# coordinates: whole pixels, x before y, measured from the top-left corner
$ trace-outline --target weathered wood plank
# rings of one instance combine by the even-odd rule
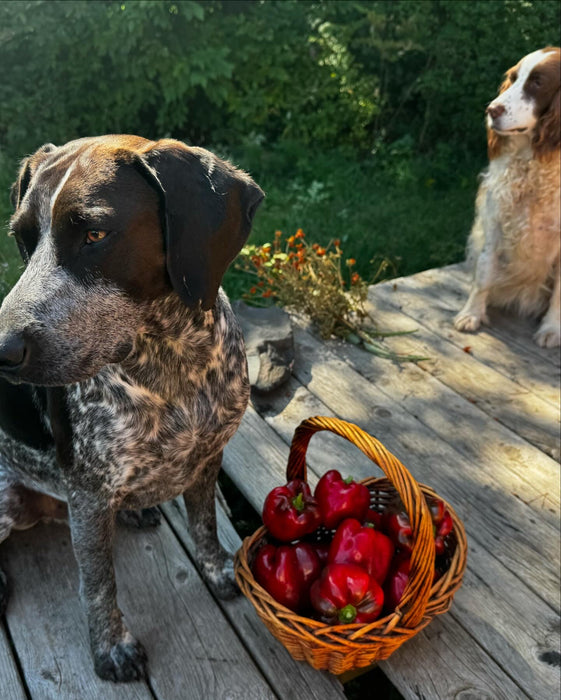
[[[349,421],[357,424],[380,439],[412,472],[419,481],[429,484],[454,505],[468,527],[471,522],[477,523],[470,533],[495,554],[507,568],[518,576],[548,604],[559,610],[559,553],[557,528],[538,518],[532,508],[514,496],[524,485],[514,473],[504,474],[495,464],[477,463],[467,459],[412,416],[399,405],[328,350],[326,346],[296,326],[294,375],[333,412]],[[558,480],[551,489],[559,490]]]
[[[78,600],[78,582],[76,566],[72,555],[69,530],[63,525],[51,525],[15,533],[2,545],[4,568],[10,578],[12,591],[7,610],[6,618],[31,697],[35,700],[57,697],[63,700],[106,698],[110,700],[153,698],[145,683],[133,683],[121,686],[102,681],[95,675],[89,648],[87,625]]]
[[[498,422],[493,420],[475,405],[428,373],[410,362],[398,368],[394,364],[343,341],[327,341],[325,345],[358,372],[446,442],[468,459],[490,470],[500,478],[507,477],[512,473],[516,475],[520,487],[514,491],[515,484],[510,480],[506,484],[516,497],[530,505],[542,519],[557,527],[560,511],[559,484],[559,463]],[[490,465],[500,465],[500,473],[495,467]]]
[[[261,675],[220,610],[167,524],[163,524],[152,531],[119,531],[115,551],[116,567],[120,605],[133,633],[145,645],[149,658],[150,684],[159,699],[185,697],[185,689],[189,687],[189,698],[229,697],[237,700],[274,698],[274,694]],[[14,535],[4,544],[6,568],[14,583],[14,595],[8,610],[8,623],[33,699],[50,697],[67,698],[153,698],[150,689],[142,683],[116,685],[99,680],[94,674],[89,652],[86,625],[78,600],[77,572],[71,553],[69,531],[61,526],[45,526]]]
[[[478,360],[558,408],[559,404],[561,372],[559,368],[552,368],[551,363],[545,360],[551,351],[545,349],[540,357],[532,350],[512,344],[512,336],[500,337],[491,335],[485,325],[476,333],[471,334],[461,333],[454,328],[453,320],[458,310],[459,299],[462,295],[462,291],[454,288],[455,279],[439,270],[429,270],[407,278],[401,278],[373,287],[371,298],[375,299],[378,292],[383,289],[394,292],[391,296],[402,306],[406,314],[413,317],[461,349],[469,346],[471,355]],[[519,324],[528,324],[529,321],[519,320]],[[532,341],[537,351],[542,350]]]
[[[437,618],[421,632],[396,651],[389,660],[380,664],[384,672],[406,700],[522,700],[529,697],[511,680],[491,658],[482,652],[472,639],[449,613]],[[535,700],[545,700],[545,697],[531,696]]]
[[[374,317],[379,316],[390,322],[392,330],[418,328],[414,335],[386,339],[387,346],[402,352],[419,354],[430,357],[430,361],[419,363],[420,367],[432,374],[445,384],[468,400],[474,403],[492,418],[500,422],[554,458],[559,460],[559,410],[549,402],[542,399],[478,360],[424,325],[421,320],[407,315],[407,306],[402,296],[391,287],[370,287],[368,308]]]
[[[315,671],[310,665],[300,662],[295,662],[281,643],[274,638],[260,620],[250,602],[241,595],[238,599],[226,601],[217,601],[232,625],[278,697],[282,699],[297,698],[305,698],[311,700],[345,699],[341,683],[332,675]],[[193,557],[196,552],[187,527],[187,518],[183,501],[177,500],[163,505],[162,509],[178,537]],[[217,514],[219,534],[224,547],[233,554],[241,545],[240,539],[221,506],[217,502]]]
[[[8,638],[1,623],[0,624],[0,697],[3,700],[26,700],[26,695],[9,643]]]
[[[395,654],[380,665],[394,684],[406,698],[438,698],[444,700],[461,697],[458,693],[464,690],[468,693],[465,697],[516,698],[526,696],[500,667],[461,626],[451,615],[447,615],[435,620],[426,631],[406,644]],[[260,511],[264,498],[272,486],[283,481],[288,450],[288,446],[250,407],[237,433],[238,439],[236,446],[230,444],[225,451],[225,469],[255,509]],[[240,482],[241,470],[249,464],[259,465],[249,488],[247,476]],[[320,457],[322,467],[328,459],[327,469],[334,465],[331,446],[327,450],[323,445]],[[310,471],[310,483],[314,485],[318,478],[315,471]],[[310,444],[308,455],[311,461],[314,451],[314,438]],[[457,664],[458,654],[467,662]],[[486,690],[490,695],[479,695],[480,690]],[[286,437],[290,439],[295,423]],[[348,460],[343,454],[336,459]],[[328,434],[322,433],[321,439],[328,438]],[[349,444],[343,440],[339,439],[340,444]],[[355,463],[352,471],[357,472]],[[357,454],[357,449],[349,445]],[[297,404],[304,405],[300,399]]]
[[[465,523],[471,540],[464,585],[456,595],[452,613],[460,623],[514,679],[522,687],[533,697],[544,697],[556,689],[559,677],[557,670],[539,657],[546,651],[555,652],[559,644],[558,626],[560,618],[520,581],[506,570],[494,557],[473,539],[479,534],[476,526]],[[326,432],[311,440],[307,455],[308,466],[317,474],[331,468],[341,468],[344,474],[351,472],[356,475],[359,470],[353,457],[360,452],[347,441],[335,437],[339,444],[325,444]],[[265,416],[267,421],[288,444],[295,426],[308,415],[309,408],[313,413],[332,414],[328,408],[312,397],[302,402],[303,386],[295,391],[294,400],[286,404],[282,399],[276,407],[269,396],[269,410]],[[518,655],[520,659],[516,667],[509,667],[510,659]],[[373,473],[373,466],[370,462],[366,474]]]
[[[557,349],[540,348],[534,341],[533,337],[539,325],[537,320],[523,319],[515,313],[507,310],[490,309],[491,326],[485,327],[485,332],[492,336],[502,339],[516,347],[524,354],[535,357],[542,363],[551,363],[558,369],[561,365],[561,358]],[[419,274],[423,275],[430,273],[432,277],[445,287],[447,287],[455,306],[459,311],[463,306],[468,296],[471,285],[471,276],[463,263],[430,270]]]

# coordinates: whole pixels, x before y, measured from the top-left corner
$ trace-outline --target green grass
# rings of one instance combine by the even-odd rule
[[[248,171],[263,188],[267,196],[256,216],[251,240],[259,244],[272,239],[276,229],[292,234],[299,228],[304,229],[308,241],[324,245],[339,237],[345,256],[357,259],[357,271],[367,280],[371,280],[377,269],[376,259],[389,258],[396,275],[408,275],[430,267],[440,266],[461,260],[472,219],[479,163],[455,163],[447,151],[433,159],[413,155],[405,148],[360,158],[353,154],[339,150],[324,152],[297,144],[285,142],[273,147],[265,147],[258,143],[249,143],[237,149],[226,149],[219,146],[214,149]],[[15,242],[6,236],[6,226],[0,232],[0,296],[4,295],[18,278],[22,268]],[[16,172],[16,164],[0,158],[0,222],[6,222],[11,214],[8,193]],[[231,298],[240,297],[252,284],[243,273],[231,268],[223,282]]]
[[[472,220],[479,164],[463,164],[459,172],[451,164],[449,172],[445,165],[421,158],[397,156],[384,158],[371,156],[362,160],[338,151],[320,154],[295,146],[291,149],[285,146],[281,149],[244,149],[228,154],[235,163],[248,170],[265,191],[267,196],[256,216],[250,240],[256,244],[272,240],[276,229],[290,234],[302,227],[308,241],[325,245],[334,238],[340,239],[345,256],[356,258],[358,271],[367,281],[372,281],[381,258],[390,259],[395,275],[409,275],[427,268],[461,261]],[[239,297],[251,284],[242,273],[230,268],[224,284],[231,297]]]

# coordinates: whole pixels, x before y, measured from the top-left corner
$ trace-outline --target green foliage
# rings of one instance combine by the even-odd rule
[[[269,143],[286,138],[317,146],[347,145],[365,154],[406,138],[411,151],[432,152],[440,142],[450,143],[466,152],[481,148],[483,108],[494,93],[504,70],[525,53],[538,47],[559,42],[559,3],[554,0],[393,0],[350,1],[320,0],[134,0],[46,1],[13,0],[0,2],[0,148],[19,155],[47,141],[61,142],[86,134],[123,131],[154,137],[170,134],[194,142],[235,144],[250,134]]]

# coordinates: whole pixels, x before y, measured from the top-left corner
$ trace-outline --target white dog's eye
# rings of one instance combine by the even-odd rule
[[[92,229],[86,232],[86,244],[96,243],[100,241],[106,237],[108,232],[103,230]]]

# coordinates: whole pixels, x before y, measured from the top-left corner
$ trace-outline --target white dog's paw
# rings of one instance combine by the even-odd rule
[[[560,346],[561,335],[561,331],[558,323],[547,322],[542,324],[534,336],[535,342],[540,346],[546,348],[554,348]]]
[[[479,314],[470,309],[464,309],[456,315],[454,322],[454,326],[458,331],[467,332],[473,332],[479,329],[481,324],[488,324],[488,319],[485,313]]]

